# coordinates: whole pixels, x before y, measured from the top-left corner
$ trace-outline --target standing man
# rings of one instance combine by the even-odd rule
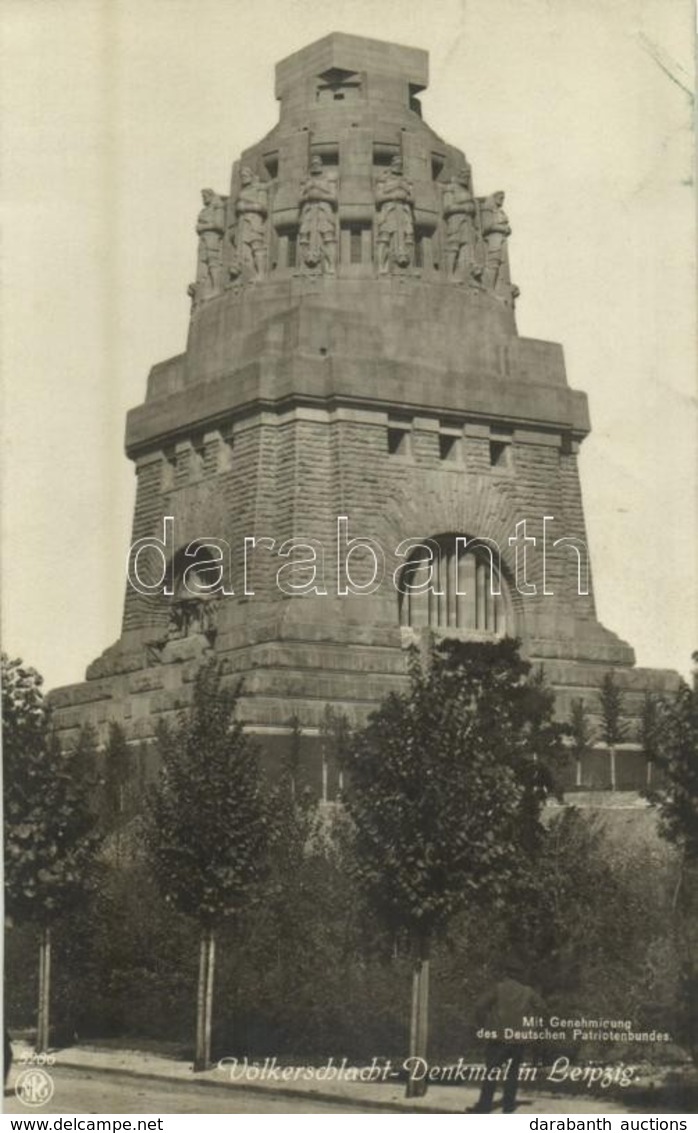
[[[475,1011],[476,1024],[498,1037],[486,1040],[485,1060],[486,1072],[478,1102],[469,1112],[480,1113],[491,1113],[497,1081],[503,1081],[502,1113],[511,1113],[515,1110],[519,1072],[526,1046],[522,1041],[508,1040],[504,1037],[507,1029],[521,1031],[525,1016],[544,1016],[546,1009],[544,1002],[534,989],[519,979],[522,969],[518,959],[512,959],[505,969],[505,975],[489,989],[478,1002]],[[499,1067],[502,1077],[498,1080],[494,1075]]]

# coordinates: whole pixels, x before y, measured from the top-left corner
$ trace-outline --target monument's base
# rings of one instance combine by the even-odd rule
[[[257,735],[265,765],[271,773],[292,742],[292,720],[298,722],[305,777],[323,797],[334,797],[339,777],[322,727],[327,707],[345,715],[351,726],[361,726],[386,695],[406,689],[408,646],[428,646],[432,634],[396,626],[336,625],[277,618],[238,625],[217,635],[214,643],[203,633],[156,643],[147,640],[147,631],[130,632],[89,667],[87,681],[55,690],[50,696],[57,728],[66,742],[73,743],[83,722],[93,724],[103,742],[110,720],[122,725],[130,741],[152,743],[159,718],[170,719],[190,702],[194,673],[201,662],[213,655],[220,659],[226,682],[245,680],[239,711],[249,731]],[[628,805],[623,792],[641,792],[651,785],[652,770],[639,746],[639,719],[646,692],[669,693],[678,686],[678,675],[669,671],[637,668],[626,663],[627,648],[596,623],[600,634],[594,650],[587,639],[585,652],[552,640],[534,640],[524,649],[533,664],[542,666],[548,683],[555,689],[558,717],[568,721],[572,700],[583,698],[595,736],[599,737],[599,691],[605,673],[612,669],[623,699],[627,739],[612,755],[597,737],[579,762],[571,757],[560,771],[560,784],[581,803],[585,792],[610,792],[610,805]]]

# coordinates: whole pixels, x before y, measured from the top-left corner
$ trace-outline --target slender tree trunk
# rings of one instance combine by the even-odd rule
[[[205,1042],[204,1043],[205,1026],[206,979],[208,952],[207,929],[202,926],[200,935],[199,966],[197,994],[196,1041],[195,1048],[194,1071],[198,1072],[206,1069]]]
[[[685,857],[685,853],[683,849],[680,851],[677,875],[677,879],[672,899],[672,913],[676,924],[677,918],[679,897],[683,880],[683,873]]]
[[[117,815],[115,831],[115,854],[117,865],[121,859],[122,835],[122,830],[124,809],[124,788],[122,784],[118,785],[118,794]]]
[[[610,761],[610,774],[611,790],[615,792],[617,783],[616,774],[616,752],[615,745],[609,745]]]
[[[44,984],[44,1050],[48,1051],[50,1043],[50,1000],[52,945],[50,928],[46,926],[45,933],[45,961]]]
[[[51,935],[50,927],[45,925],[41,928],[39,959],[39,998],[37,1018],[36,1053],[46,1052],[49,1047],[50,1006]]]
[[[207,955],[206,986],[204,1014],[204,1051],[206,1067],[210,1064],[211,1056],[212,1010],[215,967],[215,930],[210,927],[208,936]]]
[[[427,936],[419,938],[416,944],[416,951],[413,970],[410,1039],[409,1049],[412,1071],[407,1083],[406,1094],[408,1098],[423,1096],[427,1090],[426,1067],[426,1059],[428,1043],[428,1011],[429,989],[430,938]],[[415,1072],[420,1076],[415,1078]]]
[[[197,1019],[194,1070],[198,1072],[206,1070],[210,1064],[211,1056],[212,1009],[213,1001],[213,991],[215,968],[215,929],[202,926],[200,939],[199,972],[197,991]]]
[[[43,1019],[44,1013],[44,989],[45,955],[44,948],[43,929],[41,929],[39,937],[39,962],[38,985],[37,1024],[36,1028],[35,1047],[36,1053],[41,1050],[40,1044],[44,1029]]]

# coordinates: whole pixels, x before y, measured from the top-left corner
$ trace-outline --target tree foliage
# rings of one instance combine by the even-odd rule
[[[649,796],[659,810],[661,829],[666,838],[682,849],[687,860],[698,864],[698,690],[682,682],[673,700],[661,702],[657,709],[658,721],[653,731],[654,745],[654,760],[662,776],[662,785]]]
[[[48,924],[65,908],[81,899],[89,883],[96,845],[94,833],[95,817],[90,804],[89,791],[80,773],[82,752],[86,742],[82,735],[76,748],[63,750],[51,726],[50,714],[41,694],[42,679],[36,671],[2,654],[3,687],[4,785],[6,904],[8,913],[17,920]]]
[[[261,788],[256,748],[235,716],[240,687],[223,689],[219,664],[213,659],[201,667],[195,676],[192,706],[180,713],[177,725],[160,724],[156,741],[161,765],[158,779],[149,797],[146,838],[154,872],[162,893],[181,911],[195,918],[201,925],[214,926],[242,909],[263,869],[267,840],[267,822]]]
[[[301,758],[301,728],[297,717],[292,717],[290,743],[281,763],[281,772],[277,782],[269,789],[266,801],[268,821],[269,864],[270,868],[265,890],[267,898],[279,897],[278,908],[283,910],[284,917],[295,919],[299,911],[299,901],[286,901],[282,898],[294,892],[299,899],[305,882],[304,864],[309,854],[322,835],[322,821],[319,810],[317,793],[299,781]],[[279,955],[283,947],[283,936],[287,926],[280,924]],[[269,904],[274,907],[274,899]]]
[[[351,741],[351,729],[348,719],[344,713],[335,709],[331,704],[327,704],[321,717],[319,731],[325,765],[325,775],[332,773],[336,790],[337,797],[341,796],[343,785],[344,768]]]
[[[104,762],[100,796],[101,823],[105,832],[115,836],[116,853],[120,852],[121,833],[136,811],[138,802],[136,793],[135,770],[135,754],[132,746],[128,743],[125,731],[121,725],[113,721],[109,725],[108,737],[104,752]]]
[[[552,765],[562,758],[561,726],[553,722],[553,696],[518,653],[518,641],[508,639],[495,643],[444,642],[434,648],[427,668],[413,654],[408,693],[390,695],[354,739],[347,758],[348,780],[345,799],[355,830],[354,846],[356,874],[377,909],[395,927],[404,927],[415,937],[426,937],[443,927],[469,900],[486,890],[490,900],[501,905],[507,888],[519,873],[524,856],[534,852],[542,837],[541,808],[553,788]]]
[[[590,720],[590,716],[583,698],[577,698],[572,700],[570,712],[570,725],[571,751],[576,760],[581,760],[588,750],[594,738],[594,730]]]
[[[616,683],[614,672],[610,671],[604,675],[599,696],[599,705],[601,720],[601,734],[603,741],[610,748],[614,747],[625,739],[627,732],[627,724],[624,718],[624,708],[622,694]]]
[[[17,765],[29,750],[42,747],[45,739],[47,709],[41,689],[43,678],[35,669],[24,665],[21,659],[11,659],[3,651],[1,660],[2,668],[2,693],[3,757],[7,779],[13,777],[15,771],[19,770]]]
[[[97,813],[99,809],[100,774],[98,756],[98,738],[96,728],[88,722],[81,727],[74,751],[74,763],[76,776],[80,779],[90,800],[93,811]]]
[[[294,714],[289,721],[290,731],[289,744],[283,754],[281,762],[281,779],[291,798],[295,799],[299,790],[299,775],[301,766],[302,740],[302,731],[299,718]]]
[[[662,723],[661,699],[654,693],[647,691],[644,696],[638,731],[638,738],[644,757],[652,764],[656,763],[657,754],[661,737]]]

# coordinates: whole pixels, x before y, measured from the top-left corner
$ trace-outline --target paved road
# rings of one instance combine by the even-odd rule
[[[239,1088],[212,1087],[155,1081],[87,1070],[83,1071],[50,1068],[56,1089],[53,1098],[43,1111],[53,1114],[98,1114],[141,1113],[166,1114],[247,1113],[251,1114],[292,1113],[324,1114],[383,1113],[383,1110],[353,1109],[341,1104],[335,1105],[325,1102],[313,1102],[265,1093],[247,1092]],[[13,1094],[4,1098],[4,1112],[9,1113],[41,1116],[42,1109],[28,1109]]]

